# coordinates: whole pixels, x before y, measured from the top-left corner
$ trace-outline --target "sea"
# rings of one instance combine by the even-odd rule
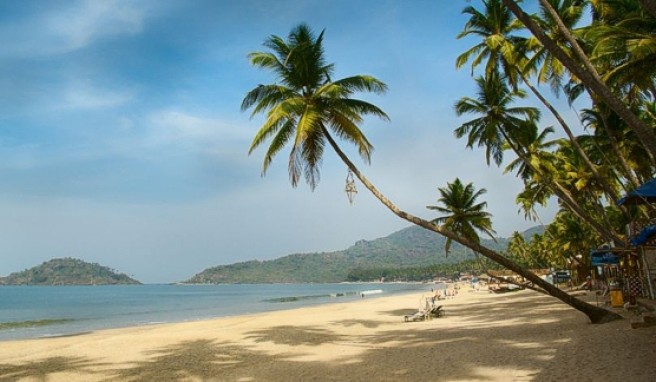
[[[0,341],[75,335],[105,329],[178,322],[183,322],[296,308],[321,304],[347,302],[365,298],[375,298],[388,295],[430,290],[431,285],[398,283],[341,283],[337,284],[248,284],[226,285],[189,285],[167,284],[85,286],[0,286]]]

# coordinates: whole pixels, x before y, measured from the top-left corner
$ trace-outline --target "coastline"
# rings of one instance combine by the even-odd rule
[[[590,325],[584,315],[552,298],[530,291],[499,294],[464,289],[455,298],[441,301],[447,316],[427,321],[405,323],[402,316],[417,311],[422,297],[430,293],[417,293],[370,298],[353,301],[198,321],[102,330],[70,336],[1,342],[0,351],[0,380],[97,381],[117,380],[268,381],[313,380],[400,381],[510,381],[572,380],[581,381],[627,379],[634,381],[652,381],[656,371],[656,328],[630,329],[629,319],[601,325]]]
[[[360,295],[364,290],[383,289],[385,295],[412,293],[429,289],[428,284],[386,284],[362,283],[358,284],[264,284],[230,285],[196,285],[192,286],[158,285],[118,286],[114,285],[94,287],[82,286],[40,286],[0,288],[0,341],[54,337],[92,331],[164,323],[189,322],[278,310],[284,310],[329,303],[341,303],[360,299]]]

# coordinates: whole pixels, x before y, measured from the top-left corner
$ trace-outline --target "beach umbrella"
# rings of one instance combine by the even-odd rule
[[[652,179],[630,192],[625,196],[617,201],[617,205],[632,204],[643,204],[656,203],[656,179]]]

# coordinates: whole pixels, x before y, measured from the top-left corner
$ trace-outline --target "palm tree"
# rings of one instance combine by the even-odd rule
[[[656,97],[656,88],[655,84],[656,68],[656,18],[648,13],[635,1],[592,1],[598,20],[596,24],[587,29],[586,37],[595,43],[590,60],[604,70],[600,72],[603,80],[616,89],[630,93],[634,93],[630,98],[645,96]]]
[[[489,76],[495,73],[504,73],[515,90],[517,86],[519,73],[516,67],[516,63],[518,56],[517,46],[522,46],[524,39],[516,36],[512,36],[511,33],[522,28],[522,24],[517,21],[509,10],[503,6],[500,0],[483,0],[483,13],[472,6],[467,6],[462,13],[471,15],[463,30],[457,37],[458,39],[471,35],[479,37],[483,40],[456,58],[456,68],[460,68],[473,57],[471,69],[473,75],[474,68],[485,61],[485,76]]]
[[[581,48],[571,32],[564,24],[548,0],[540,0],[540,3],[553,18],[560,32],[568,42],[575,53],[570,56],[551,38],[547,35],[531,16],[525,13],[515,0],[501,0],[538,40],[575,76],[619,115],[636,134],[649,154],[649,158],[652,164],[656,162],[656,134],[646,122],[641,120],[604,82],[588,57]]]
[[[583,125],[594,131],[594,137],[591,138],[596,140],[592,146],[598,150],[591,150],[592,157],[596,152],[600,162],[610,163],[612,168],[619,168],[618,172],[625,178],[634,189],[642,183],[637,178],[635,169],[630,166],[627,158],[634,154],[639,153],[637,157],[644,157],[646,154],[642,146],[633,139],[623,139],[626,134],[633,135],[631,130],[622,129],[626,126],[618,119],[616,114],[608,110],[600,105],[596,105],[598,106],[591,109],[583,109],[580,114]],[[628,149],[622,147],[632,146]],[[606,153],[612,153],[615,155],[610,155]],[[585,141],[586,137],[581,138]]]
[[[495,242],[496,240],[493,234],[497,233],[492,229],[491,214],[484,211],[487,205],[486,201],[477,203],[477,199],[487,192],[485,188],[475,191],[472,182],[464,186],[458,177],[451,183],[447,183],[447,187],[438,189],[441,196],[438,201],[443,206],[426,206],[431,210],[436,210],[446,215],[432,220],[438,224],[443,224],[445,228],[473,242],[479,243],[480,241],[477,231],[481,231],[487,233]],[[449,237],[445,244],[445,251],[448,257],[448,255],[452,241]]]
[[[518,206],[520,206],[518,213],[523,212],[526,220],[538,221],[541,226],[545,226],[535,209],[536,204],[546,208],[549,198],[554,194],[547,185],[528,179],[524,184],[524,188],[516,197],[515,201]]]
[[[479,36],[484,40],[459,56],[456,61],[456,68],[460,67],[471,58],[474,53],[478,53],[472,63],[472,73],[475,66],[481,63],[482,58],[487,58],[486,77],[502,68],[505,77],[516,91],[517,87],[517,77],[521,80],[556,119],[595,177],[603,184],[603,180],[597,170],[596,166],[592,163],[578,143],[571,129],[557,110],[539,91],[530,81],[527,75],[533,72],[538,72],[538,84],[542,81],[549,81],[554,89],[559,89],[563,73],[563,66],[534,38],[528,39],[511,35],[515,31],[521,29],[522,24],[515,19],[509,9],[499,0],[483,1],[483,11],[479,11],[471,6],[466,7],[463,12],[471,15],[463,31],[459,34],[458,38],[472,34]],[[579,0],[550,0],[562,15],[568,26],[573,26],[580,20],[582,13],[582,7]],[[551,17],[549,13],[542,12],[543,17],[540,23],[554,40],[564,46]],[[609,185],[606,189],[609,199],[616,200],[618,197]],[[526,51],[532,49],[537,51],[530,60],[525,57]],[[542,64],[540,69],[536,68]]]
[[[307,24],[300,24],[289,33],[288,42],[277,36],[272,36],[263,44],[273,52],[255,52],[248,55],[253,66],[274,71],[281,83],[257,86],[246,95],[241,105],[242,111],[253,107],[252,116],[266,112],[266,120],[251,143],[249,154],[270,138],[271,143],[265,157],[262,171],[264,175],[273,158],[287,143],[291,142],[288,167],[291,184],[297,186],[302,171],[307,182],[313,190],[319,182],[319,170],[326,142],[330,135],[330,131],[338,137],[354,144],[364,161],[369,162],[373,147],[356,125],[362,121],[364,115],[373,115],[387,120],[388,116],[379,108],[367,102],[349,97],[356,91],[365,91],[383,94],[388,87],[375,77],[360,75],[332,81],[333,65],[325,62],[323,48],[323,31],[316,39]]]
[[[565,75],[567,72],[565,66],[540,43],[540,41],[533,36],[527,38],[527,47],[534,53],[526,64],[525,70],[536,71],[538,83],[549,83],[553,92],[558,95],[561,89]],[[585,7],[585,3],[580,0],[549,0],[563,22],[568,28],[572,29],[579,23],[583,16]],[[558,30],[556,23],[551,14],[541,7],[539,11],[539,16],[536,20],[547,34],[560,48],[569,53],[570,49],[566,41]]]
[[[568,190],[554,178],[550,172],[540,171],[531,161],[526,152],[526,148],[518,144],[518,138],[525,134],[525,129],[531,129],[539,117],[538,109],[527,107],[511,107],[516,97],[525,96],[521,90],[513,91],[501,79],[497,73],[493,73],[488,77],[480,77],[476,80],[478,87],[477,98],[464,97],[456,103],[455,108],[456,112],[459,116],[465,114],[473,114],[478,117],[465,123],[454,130],[455,136],[459,138],[468,135],[467,147],[471,148],[475,143],[486,148],[486,156],[489,166],[490,156],[498,166],[502,161],[504,148],[510,147],[521,160],[533,170],[535,176],[539,176],[565,204],[580,217],[590,224],[607,239],[621,243],[622,239],[608,228],[595,221],[574,199]]]
[[[465,114],[475,114],[481,116],[463,124],[454,131],[455,137],[460,138],[466,135],[468,136],[467,148],[472,148],[475,143],[480,147],[485,147],[487,164],[489,165],[491,157],[498,166],[502,163],[503,157],[504,143],[512,144],[512,135],[518,133],[527,121],[534,121],[538,119],[540,114],[536,108],[530,107],[509,107],[518,98],[523,98],[527,95],[521,90],[512,91],[504,82],[498,73],[492,72],[489,76],[476,78],[477,89],[477,98],[464,97],[455,104],[455,111],[458,116]]]
[[[329,127],[338,136],[356,144],[361,155],[368,159],[370,145],[358,142],[367,142],[357,126],[363,114],[371,114],[387,119],[387,115],[373,105],[345,97],[357,90],[383,92],[385,85],[372,77],[356,76],[333,82],[329,81],[332,65],[326,64],[323,55],[322,40],[323,32],[317,39],[306,25],[302,24],[292,30],[287,41],[272,35],[265,44],[274,53],[254,53],[249,56],[255,66],[273,71],[282,84],[261,85],[249,92],[242,103],[242,109],[254,108],[253,114],[266,113],[267,118],[251,145],[251,151],[270,137],[271,143],[265,157],[263,172],[267,168],[275,154],[280,151],[295,132],[290,159],[290,179],[293,186],[297,184],[299,176],[297,166],[303,167],[310,186],[315,186],[326,140],[338,156],[370,192],[393,213],[404,220],[440,234],[467,247],[497,263],[519,274],[542,288],[548,293],[585,314],[593,324],[606,322],[620,318],[617,314],[581,301],[562,291],[498,253],[453,232],[444,227],[401,210],[380,192],[359,170],[343,151],[329,132]]]
[[[537,124],[527,124],[526,128],[522,129],[521,134],[517,134],[518,144],[524,149],[529,165],[523,159],[519,157],[509,163],[503,172],[511,172],[516,170],[521,179],[526,182],[536,175],[536,171],[532,170],[535,168],[548,173],[555,171],[555,159],[554,155],[550,150],[561,141],[557,140],[545,141],[549,135],[554,133],[553,128],[549,127],[545,128],[542,132],[539,132]]]
[[[519,262],[523,263],[525,266],[529,267],[533,266],[533,260],[530,255],[528,243],[526,241],[522,233],[515,231],[511,235],[508,244],[507,250],[510,256],[517,258]]]

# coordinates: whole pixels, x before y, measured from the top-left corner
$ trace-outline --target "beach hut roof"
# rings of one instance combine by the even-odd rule
[[[591,252],[591,265],[593,266],[602,265],[606,265],[619,264],[619,259],[618,255],[608,250],[595,250]]]
[[[638,187],[634,190],[630,192],[625,196],[617,201],[616,205],[631,204],[643,204],[656,203],[656,179],[652,179]]]

